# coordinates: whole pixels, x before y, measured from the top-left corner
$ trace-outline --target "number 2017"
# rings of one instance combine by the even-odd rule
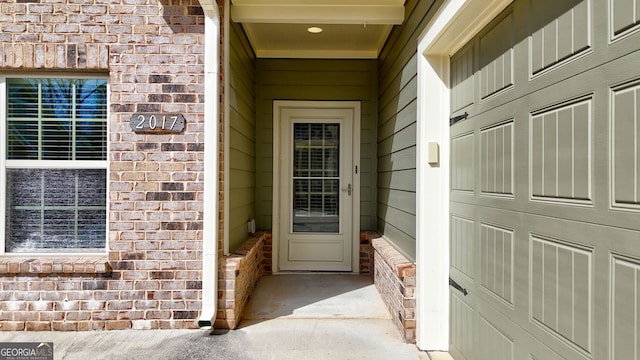
[[[178,120],[178,116],[169,116],[169,127],[167,128],[167,116],[163,114],[161,124],[161,129],[163,130],[168,129],[169,130],[173,130]],[[151,115],[148,119],[148,128],[152,130],[156,129],[158,125],[158,119],[156,115]],[[138,122],[135,127],[137,129],[144,129],[145,122],[147,122],[147,118],[141,114],[137,116]]]

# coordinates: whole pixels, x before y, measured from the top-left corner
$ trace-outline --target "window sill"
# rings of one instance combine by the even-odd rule
[[[108,255],[102,256],[83,256],[73,257],[69,256],[63,257],[46,256],[34,257],[12,257],[6,256],[0,257],[0,274],[98,274],[111,273],[112,269],[108,261]]]

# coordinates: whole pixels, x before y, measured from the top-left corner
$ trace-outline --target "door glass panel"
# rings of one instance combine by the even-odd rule
[[[293,134],[294,139],[293,154],[293,232],[330,233],[338,233],[340,228],[339,217],[339,198],[340,174],[339,153],[340,125],[333,123],[294,123]]]

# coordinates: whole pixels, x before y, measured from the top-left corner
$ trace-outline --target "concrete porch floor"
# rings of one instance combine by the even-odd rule
[[[0,332],[0,342],[54,342],[54,355],[56,360],[89,359],[223,359],[371,359],[428,359],[427,354],[419,351],[415,344],[407,344],[402,340],[370,278],[366,276],[333,274],[316,274],[264,276],[259,282],[245,311],[243,319],[238,329],[230,331],[194,330],[128,330],[67,333],[63,332]]]
[[[244,321],[275,319],[279,318],[294,319],[308,318],[321,319],[392,319],[369,276],[365,275],[337,274],[320,274],[281,274],[264,277],[259,281],[245,310],[243,316]]]

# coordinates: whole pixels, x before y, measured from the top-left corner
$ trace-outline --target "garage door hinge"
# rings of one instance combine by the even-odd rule
[[[466,297],[468,293],[469,292],[454,280],[451,278],[449,278],[449,285],[461,292],[462,292]]]
[[[460,115],[456,116],[450,118],[450,126],[451,126],[460,121],[463,120],[467,119],[467,118],[469,114],[466,111],[465,113]]]

